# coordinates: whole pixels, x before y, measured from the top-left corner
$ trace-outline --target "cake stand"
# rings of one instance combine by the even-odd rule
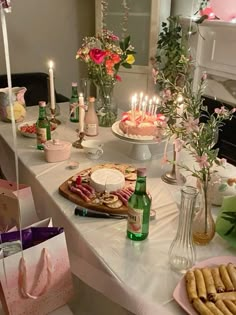
[[[130,155],[131,158],[136,160],[143,161],[151,159],[152,155],[150,149],[149,150],[149,145],[153,144],[157,144],[157,141],[151,139],[151,137],[147,137],[147,139],[139,139],[129,136],[124,135],[120,129],[119,126],[120,121],[116,121],[112,126],[112,133],[117,137],[123,141],[124,141],[128,142],[132,144]]]

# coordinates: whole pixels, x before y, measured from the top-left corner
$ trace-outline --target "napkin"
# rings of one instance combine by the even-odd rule
[[[216,231],[219,235],[230,243],[230,245],[236,247],[236,200],[236,195],[232,196],[223,198],[223,201],[221,209],[217,217],[216,222]],[[235,214],[235,219],[232,218],[232,216],[227,215],[226,211]],[[232,228],[232,232],[227,235],[226,233]],[[229,220],[223,219],[225,218],[229,218]]]

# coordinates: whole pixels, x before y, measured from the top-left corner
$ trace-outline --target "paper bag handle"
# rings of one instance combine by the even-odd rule
[[[44,294],[49,286],[51,282],[52,274],[52,267],[50,259],[50,256],[46,248],[43,248],[43,258],[45,263],[47,272],[47,280],[45,285],[42,290],[38,295],[34,295],[28,292],[27,287],[27,270],[26,263],[24,257],[21,257],[19,265],[19,284],[20,290],[23,296],[26,297],[33,299],[36,299]]]

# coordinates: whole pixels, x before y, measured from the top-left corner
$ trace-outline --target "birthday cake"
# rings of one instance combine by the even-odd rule
[[[147,112],[144,112],[137,110],[133,111],[129,111],[122,114],[122,118],[119,123],[119,128],[123,135],[131,138],[144,139],[155,139],[159,140],[163,137],[165,130],[166,124],[166,120],[164,115],[160,114],[151,114]]]

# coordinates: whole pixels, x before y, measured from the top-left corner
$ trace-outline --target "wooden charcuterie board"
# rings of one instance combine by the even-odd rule
[[[76,173],[75,175],[71,177],[62,184],[60,185],[59,189],[59,193],[67,199],[80,206],[97,211],[103,212],[111,214],[127,214],[127,206],[123,205],[118,208],[113,208],[109,207],[105,204],[95,204],[91,202],[87,202],[84,200],[77,194],[71,191],[68,184],[71,180],[77,176],[81,176],[79,175],[88,173],[88,179],[93,172],[98,169],[107,168],[115,169],[119,171],[125,175],[125,177],[134,177],[132,180],[125,178],[125,187],[130,187],[134,188],[136,180],[135,176],[132,176],[131,173],[136,176],[136,168],[130,165],[126,164],[105,163],[107,164],[100,164]],[[133,172],[127,173],[128,169],[133,169]]]

